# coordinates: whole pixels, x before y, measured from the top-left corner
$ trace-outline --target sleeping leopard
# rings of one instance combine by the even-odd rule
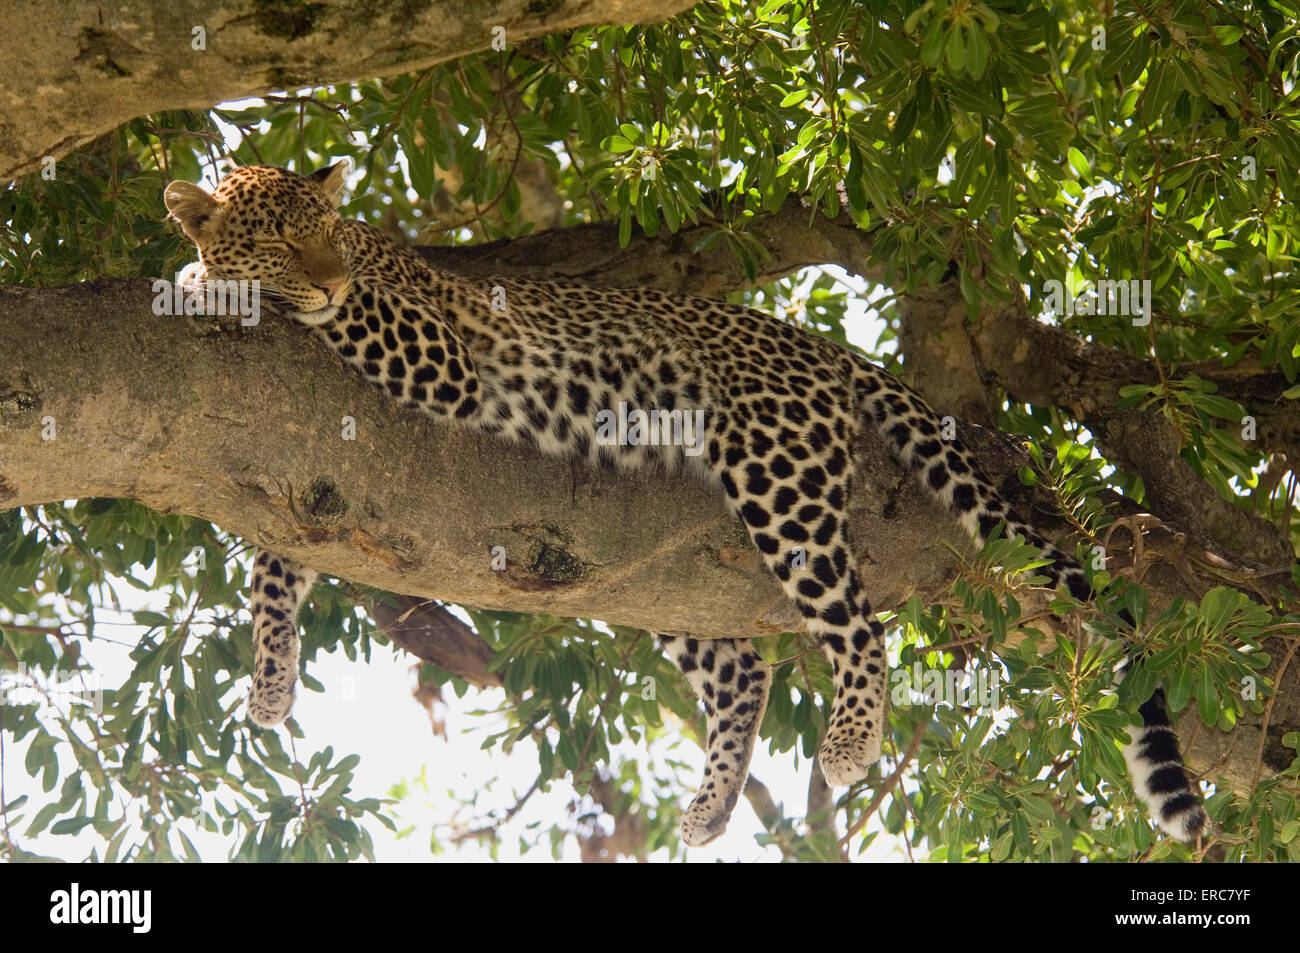
[[[186,280],[194,288],[209,280],[257,280],[267,297],[403,406],[554,454],[625,468],[679,467],[718,488],[832,665],[834,704],[817,759],[829,785],[847,786],[863,778],[879,756],[887,717],[885,628],[873,613],[850,555],[848,513],[855,433],[868,424],[980,545],[1001,526],[1040,550],[1050,563],[1038,570],[1053,588],[1085,602],[1092,592],[1080,563],[1048,543],[1001,498],[957,439],[943,439],[939,417],[917,394],[876,365],[834,343],[743,306],[645,289],[617,290],[513,279],[470,280],[438,270],[373,227],[337,214],[348,166],[339,162],[307,176],[280,168],[252,166],[233,169],[211,193],[187,181],[170,182],[164,204],[199,251]],[[681,838],[688,847],[706,844],[722,833],[744,786],[767,700],[771,671],[748,639],[657,636],[702,702],[707,726],[704,777],[682,820]],[[255,662],[248,713],[259,726],[277,726],[291,713],[299,667],[298,609],[317,573],[287,558],[262,551],[256,556],[251,587]],[[1167,835],[1193,843],[1207,827],[1207,815],[1187,775],[1160,690],[1143,705],[1124,752],[1137,792]],[[599,438],[598,415],[621,404],[646,411],[704,411],[698,453],[650,441],[617,446]],[[493,309],[490,288],[504,287],[509,310]]]

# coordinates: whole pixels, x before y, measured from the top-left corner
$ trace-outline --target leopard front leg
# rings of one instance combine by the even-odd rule
[[[748,774],[749,764],[767,702],[771,671],[748,639],[701,639],[659,636],[659,641],[705,705],[707,731],[704,774],[698,793],[684,814],[681,827],[682,840],[689,847],[703,846],[721,835],[743,790]]]
[[[435,305],[413,294],[402,294],[387,286],[375,286],[372,277],[356,277],[352,293],[333,319],[313,329],[349,366],[402,403],[439,419],[454,419],[473,425],[480,413],[484,396],[475,358],[457,330],[444,319]]]
[[[300,640],[296,623],[298,610],[318,573],[283,557],[262,551],[255,557],[252,581],[252,608],[255,651],[252,688],[248,702],[249,716],[260,727],[273,727],[288,718],[294,701],[300,651]]]

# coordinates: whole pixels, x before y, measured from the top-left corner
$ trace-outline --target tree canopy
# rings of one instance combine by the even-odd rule
[[[683,856],[675,829],[693,783],[669,742],[701,735],[703,712],[645,630],[755,637],[776,670],[762,739],[793,771],[813,771],[804,805],[777,804],[758,778],[746,792],[774,854],[788,860],[849,860],[879,840],[936,860],[1300,859],[1300,581],[1296,462],[1300,459],[1300,219],[1300,7],[1293,0],[1011,3],[1006,0],[715,0],[697,5],[613,4],[595,24],[572,3],[513,5],[500,24],[456,23],[435,46],[419,46],[426,13],[392,14],[361,24],[330,3],[232,26],[135,5],[83,30],[79,53],[33,24],[4,42],[37,48],[28,82],[79,91],[9,121],[14,179],[0,194],[0,568],[0,745],[41,790],[3,802],[3,857],[34,859],[23,841],[90,832],[93,859],[198,859],[195,831],[218,836],[236,860],[337,860],[370,857],[378,827],[395,828],[428,781],[395,781],[389,796],[351,790],[359,752],[302,751],[242,715],[252,652],[246,608],[250,547],[274,546],[326,572],[302,615],[306,690],[322,654],[411,653],[420,663],[416,700],[494,723],[483,744],[536,763],[535,781],[506,813],[451,798],[429,837],[433,852],[473,843],[603,859]],[[832,793],[808,762],[824,729],[829,671],[719,502],[667,478],[588,472],[406,417],[283,324],[155,317],[152,282],[191,261],[192,248],[161,206],[168,180],[212,181],[233,164],[276,164],[306,172],[345,157],[355,166],[343,211],[413,243],[441,268],[730,297],[866,353],[955,417],[988,475],[1092,573],[1098,606],[1083,609],[1014,581],[1038,565],[1032,549],[998,539],[976,553],[870,437],[857,480],[872,496],[853,519],[869,597],[890,616],[895,698],[885,758],[862,785]],[[1138,704],[1162,682],[1217,833],[1198,851],[1156,837],[1126,778],[1119,748]],[[323,59],[340,34],[380,47],[394,30],[413,40],[403,56]],[[534,816],[527,801],[538,790],[570,796],[566,816]],[[1117,692],[1109,674],[1125,652],[1120,635],[1145,650]],[[145,77],[175,74],[176,87],[151,82],[147,114],[130,111]],[[954,672],[998,696],[953,701]],[[504,575],[483,571],[498,540],[509,564]],[[94,681],[112,652],[128,676]],[[346,416],[361,422],[357,441],[336,439]],[[123,603],[137,627],[118,639]],[[500,767],[483,753],[483,788]],[[261,433],[265,416],[293,440]]]

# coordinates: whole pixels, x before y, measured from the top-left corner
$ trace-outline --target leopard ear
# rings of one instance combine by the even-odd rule
[[[326,197],[333,204],[338,205],[345,185],[345,180],[351,164],[345,159],[311,173],[308,178],[320,186]]]
[[[164,192],[164,202],[172,217],[178,221],[187,235],[197,243],[212,234],[220,214],[220,204],[207,192],[192,183],[178,180],[168,184]]]

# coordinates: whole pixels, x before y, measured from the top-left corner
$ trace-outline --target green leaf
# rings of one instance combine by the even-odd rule
[[[50,828],[50,833],[56,835],[75,834],[94,822],[94,817],[77,817],[60,820]]]
[[[971,27],[968,53],[967,72],[972,79],[978,79],[983,76],[987,68],[990,52],[990,47],[987,37],[982,28],[977,25]]]
[[[989,171],[983,175],[966,209],[968,216],[972,219],[979,218],[991,201],[998,178]]]
[[[1127,583],[1124,591],[1125,606],[1130,615],[1140,628],[1145,618],[1148,606],[1146,593],[1142,586],[1135,583]]]
[[[896,120],[893,132],[893,141],[896,146],[905,141],[909,135],[915,128],[919,109],[917,99],[914,95],[908,101],[900,111]]]
[[[1121,684],[1120,691],[1121,696],[1127,699],[1135,700],[1137,704],[1144,704],[1154,693],[1158,684],[1157,674],[1146,665],[1138,665],[1128,673]]]
[[[623,136],[613,135],[602,141],[601,148],[612,153],[619,153],[631,151],[637,147],[634,144]]]
[[[1068,162],[1072,170],[1076,173],[1077,177],[1086,181],[1091,179],[1091,169],[1088,160],[1078,148],[1070,147],[1067,152]]]
[[[1198,711],[1203,722],[1207,725],[1213,725],[1217,722],[1220,708],[1218,693],[1213,681],[1207,671],[1202,676],[1197,687],[1197,703]]]
[[[1186,665],[1175,670],[1167,688],[1167,700],[1171,712],[1179,712],[1185,707],[1191,697],[1192,685],[1192,678],[1190,670]]]
[[[1235,402],[1219,396],[1210,394],[1197,394],[1194,398],[1193,402],[1195,406],[1213,416],[1237,422],[1241,420],[1244,415],[1243,409]]]
[[[942,17],[934,16],[928,22],[926,32],[923,38],[920,51],[922,63],[931,70],[937,67],[943,55],[944,43],[945,36]]]
[[[955,24],[949,29],[947,43],[947,63],[953,73],[961,73],[965,71],[967,62],[966,43],[964,36],[964,28],[959,25]]]
[[[1211,634],[1222,632],[1231,617],[1244,597],[1236,590],[1225,587],[1215,587],[1208,592],[1203,599],[1198,610],[1198,616]]]

